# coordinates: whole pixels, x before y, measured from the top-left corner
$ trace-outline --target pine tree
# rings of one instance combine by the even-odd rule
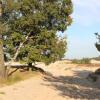
[[[71,25],[72,21],[71,15],[73,11],[73,6],[71,0],[3,0],[3,12],[2,19],[3,23],[6,23],[7,29],[7,31],[3,33],[4,47],[4,52],[7,58],[8,53],[10,56],[10,60],[16,61],[23,60],[28,62],[26,63],[31,63],[37,61],[42,61],[48,64],[49,63],[57,60],[62,58],[63,57],[66,50],[66,46],[67,44],[64,38],[59,38],[56,33],[57,31],[61,31],[64,32],[67,28],[67,27]]]

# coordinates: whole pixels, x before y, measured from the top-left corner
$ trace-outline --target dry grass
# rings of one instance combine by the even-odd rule
[[[4,80],[0,80],[0,87],[13,84],[20,81],[25,80],[29,78],[34,77],[38,75],[39,75],[39,73],[34,71],[30,71],[20,72],[19,70],[15,72],[10,76],[6,79]]]
[[[0,92],[0,94],[5,95],[5,92]]]

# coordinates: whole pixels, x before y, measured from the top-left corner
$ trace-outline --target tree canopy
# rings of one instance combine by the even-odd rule
[[[63,57],[66,50],[67,43],[65,38],[61,38],[56,35],[57,31],[61,31],[64,32],[67,28],[67,27],[71,25],[72,21],[71,15],[73,11],[73,6],[71,0],[3,0],[3,4],[2,9],[3,9],[2,20],[2,24],[6,26],[6,31],[2,32],[3,33],[4,45],[4,51],[7,59],[10,58],[14,58],[14,60],[22,60],[30,63],[37,61],[42,61],[48,64],[48,63],[58,60],[56,59],[60,59]],[[9,56],[9,57],[7,56],[8,54]]]

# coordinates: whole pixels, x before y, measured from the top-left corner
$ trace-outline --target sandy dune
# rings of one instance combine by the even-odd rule
[[[39,75],[37,76],[24,81],[22,81],[11,86],[7,86],[2,88],[0,88],[0,100],[100,100],[100,84],[98,84],[94,82],[92,82],[92,80],[87,79],[87,75],[97,69],[97,67],[91,67],[93,66],[87,67],[83,67],[71,64],[67,64],[66,62],[59,61],[61,62],[57,62],[48,66],[46,66],[41,63],[38,65],[36,66],[39,66],[49,73],[46,75]]]

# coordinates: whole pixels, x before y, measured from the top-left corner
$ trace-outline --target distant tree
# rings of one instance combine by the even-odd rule
[[[73,10],[73,6],[71,0],[3,0],[3,9],[2,20],[4,24],[5,22],[8,30],[6,31],[8,32],[3,32],[4,47],[4,51],[7,57],[7,53],[8,54],[11,56],[9,57],[12,61],[21,60],[27,61],[27,63],[31,63],[37,61],[42,61],[48,64],[48,63],[58,60],[56,59],[60,59],[63,57],[66,50],[66,43],[65,39],[61,38],[58,37],[56,33],[58,31],[62,31],[63,33],[72,22],[72,19],[70,15],[72,14]]]
[[[100,35],[97,33],[93,33],[95,34],[97,39],[98,39],[98,42],[95,43],[95,45],[98,51],[100,51]]]
[[[88,77],[89,79],[90,77],[93,81],[94,82],[98,81],[98,80],[100,76],[100,68],[99,68],[95,70],[95,72],[89,74]],[[100,35],[97,33],[93,33],[95,34],[97,39],[98,39],[98,42],[95,43],[95,45],[98,51],[100,52]],[[99,56],[98,58],[100,58]]]

